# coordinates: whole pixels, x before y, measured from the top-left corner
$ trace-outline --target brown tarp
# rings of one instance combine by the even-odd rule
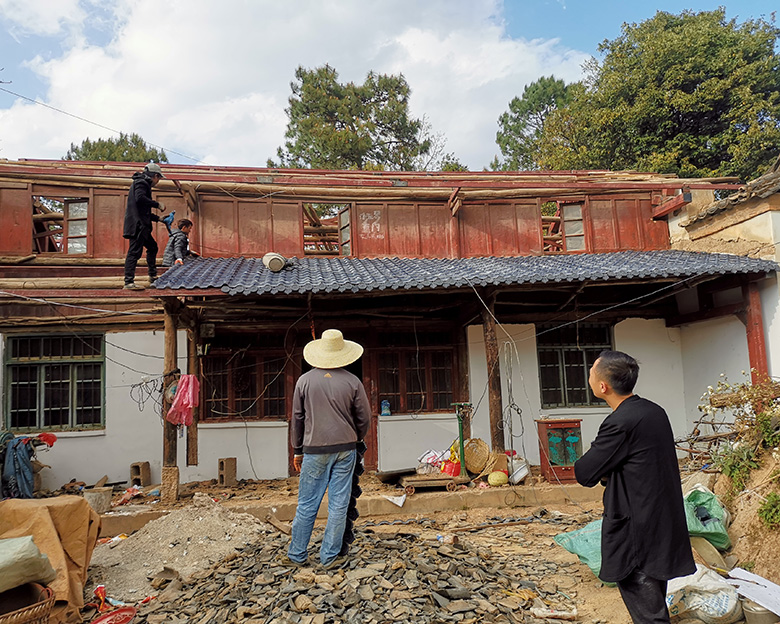
[[[98,537],[101,522],[100,517],[83,498],[76,496],[61,496],[55,498],[35,500],[11,499],[0,502],[0,538],[9,538],[30,535],[41,552],[47,555],[57,574],[56,579],[49,585],[56,594],[56,602],[50,618],[51,624],[63,624],[78,623],[82,621],[79,611],[83,606],[84,585],[86,581],[89,563]]]

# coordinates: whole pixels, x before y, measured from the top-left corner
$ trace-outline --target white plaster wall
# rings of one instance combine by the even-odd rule
[[[92,484],[104,475],[108,476],[109,482],[130,480],[130,463],[150,461],[153,481],[159,482],[162,451],[162,422],[158,406],[149,399],[141,409],[136,401],[141,395],[132,386],[146,377],[152,378],[161,375],[163,367],[164,336],[162,331],[106,333],[105,392],[105,429],[101,431],[69,432],[57,433],[58,440],[52,449],[39,455],[40,461],[51,466],[51,470],[43,470],[42,477],[44,487],[54,489],[74,478]],[[186,334],[180,331],[178,338],[178,353],[185,355],[179,358],[179,368],[186,371]]]
[[[196,466],[186,466],[186,440],[181,438],[178,447],[178,462],[181,482],[199,481],[217,478],[218,472],[218,460],[222,458],[236,457],[237,479],[265,479],[286,478],[288,474],[288,426],[286,422],[255,422],[251,423],[199,424],[198,459],[200,463]]]
[[[702,396],[709,386],[715,386],[723,373],[731,383],[740,383],[749,378],[749,360],[745,326],[734,315],[686,325],[681,328],[684,386],[685,390],[685,410],[687,418],[687,431],[691,430],[694,422],[701,416],[698,408]]]
[[[578,418],[582,420],[583,451],[587,449],[594,438],[602,421],[611,411],[608,406],[546,409],[541,408],[535,333],[534,325],[506,325],[497,328],[502,379],[503,404],[506,415],[511,413],[511,438],[509,428],[504,431],[507,448],[512,448],[535,464],[539,463],[538,437],[535,420],[543,417],[563,419]],[[615,326],[615,348],[628,353],[640,360],[641,371],[637,390],[639,394],[664,406],[676,430],[684,431],[686,424],[680,330],[666,328],[662,320],[629,319]],[[469,358],[472,404],[478,405],[472,423],[472,434],[488,442],[490,437],[487,394],[480,400],[487,385],[487,369],[482,326],[471,326],[469,330]],[[516,411],[508,408],[513,403],[522,411],[522,418]],[[508,361],[511,356],[511,381]]]
[[[688,432],[685,396],[681,331],[677,328],[668,328],[663,320],[628,319],[615,326],[614,333],[615,348],[634,357],[639,363],[640,371],[635,393],[662,406],[668,414],[675,436],[681,436]]]
[[[390,471],[416,468],[419,456],[429,449],[440,451],[447,449],[458,436],[458,426],[456,414],[414,415],[396,415],[381,417],[378,424],[378,471]]]

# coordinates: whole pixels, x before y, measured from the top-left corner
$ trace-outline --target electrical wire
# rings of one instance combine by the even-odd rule
[[[40,101],[15,92],[0,86],[0,90],[14,96],[70,117],[76,119],[119,135],[124,134],[123,132],[66,111]],[[196,158],[182,153],[147,141],[147,145],[188,159],[198,164],[208,164]]]
[[[79,309],[101,313],[105,313],[113,315],[142,316],[159,316],[159,312],[139,312],[116,310],[109,310],[78,305],[61,302],[57,302],[42,298],[32,297],[20,294],[0,290],[0,295],[45,304],[51,306],[56,306],[74,309]]]

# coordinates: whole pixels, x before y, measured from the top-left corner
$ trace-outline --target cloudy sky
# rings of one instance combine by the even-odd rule
[[[769,15],[776,5],[768,0],[742,0],[738,3],[658,0],[651,6],[630,6],[620,0],[209,0],[0,0],[0,110],[0,158],[62,158],[72,142],[114,136],[112,130],[139,133],[147,142],[165,148],[171,162],[262,167],[283,142],[290,85],[297,65],[312,68],[328,63],[338,71],[341,81],[362,82],[368,72],[403,74],[412,88],[411,113],[428,118],[434,131],[447,137],[446,149],[475,171],[487,166],[497,152],[495,141],[498,117],[529,82],[550,74],[570,82],[581,78],[583,60],[596,54],[599,42],[618,36],[623,22],[639,22],[657,11],[710,10],[725,3],[728,17],[740,20]]]

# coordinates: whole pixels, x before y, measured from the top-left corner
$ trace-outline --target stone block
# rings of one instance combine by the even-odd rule
[[[231,457],[229,458],[222,458],[218,459],[218,485],[224,487],[234,487],[237,483],[237,461],[235,457]]]
[[[151,485],[151,475],[150,464],[148,461],[132,463],[130,467],[130,486],[137,485],[140,487],[145,487]]]

